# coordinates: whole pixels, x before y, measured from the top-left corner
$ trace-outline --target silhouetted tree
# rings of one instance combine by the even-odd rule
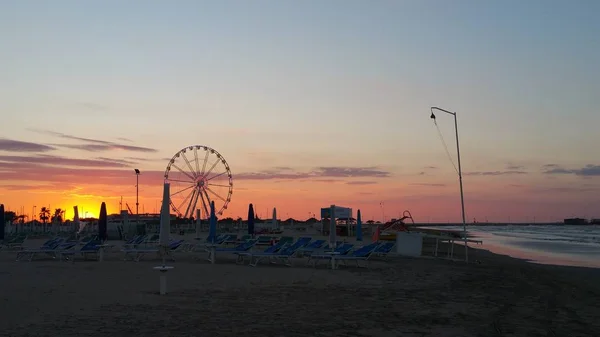
[[[46,229],[46,224],[47,222],[50,218],[50,213],[51,215],[50,209],[46,207],[42,207],[40,211],[40,215],[39,217],[43,224],[43,230],[45,233]]]

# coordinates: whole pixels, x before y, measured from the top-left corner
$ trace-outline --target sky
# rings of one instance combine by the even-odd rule
[[[461,215],[453,116],[437,111],[437,127],[429,117],[432,105],[457,112],[467,222],[559,221],[566,217],[600,217],[600,156],[595,147],[599,140],[600,45],[597,1],[510,0],[502,1],[453,0],[395,1],[322,0],[186,1],[41,1],[7,0],[0,2],[0,112],[2,118],[0,140],[0,202],[10,209],[30,215],[44,207],[67,209],[66,218],[72,218],[74,204],[89,216],[96,216],[104,200],[110,212],[118,212],[120,198],[135,211],[136,183],[134,168],[140,169],[139,194],[140,212],[154,212],[160,205],[165,171],[171,160],[181,149],[197,145],[218,151],[230,169],[233,185],[230,201],[221,217],[246,217],[249,202],[265,218],[275,206],[280,217],[306,218],[333,204],[361,210],[364,219],[388,220],[409,209],[416,222],[460,222]],[[212,175],[223,173],[216,181],[229,175],[221,161]],[[214,192],[227,201],[229,187]],[[198,183],[202,174],[199,166],[190,179]],[[225,201],[210,195],[220,210]],[[168,179],[183,174],[172,167]],[[173,164],[187,168],[180,155]],[[172,181],[172,193],[182,186]]]

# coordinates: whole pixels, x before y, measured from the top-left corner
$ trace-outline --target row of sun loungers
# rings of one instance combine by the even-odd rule
[[[367,268],[369,259],[376,257],[386,257],[395,245],[391,242],[378,242],[362,246],[337,241],[335,247],[328,247],[326,241],[321,239],[313,240],[309,237],[302,237],[296,240],[291,237],[272,238],[259,237],[253,240],[249,235],[238,239],[237,235],[225,234],[202,240],[198,239],[193,242],[186,242],[182,240],[172,240],[166,249],[159,247],[156,235],[137,236],[125,242],[121,248],[124,260],[140,261],[144,256],[155,254],[159,257],[166,254],[169,259],[174,260],[175,254],[191,253],[196,255],[208,253],[208,259],[214,262],[217,254],[235,254],[237,264],[247,264],[256,268],[262,261],[270,264],[281,263],[287,266],[292,266],[294,260],[304,259],[307,265],[317,266],[320,262],[331,262],[334,268],[339,263],[343,264],[354,263],[359,267],[362,261]],[[78,241],[72,241],[62,238],[50,239],[37,249],[24,249],[17,252],[17,261],[24,260],[32,261],[39,256],[49,257],[54,259],[75,261],[75,257],[81,255],[83,259],[98,258],[101,249],[108,248],[95,237],[88,237]]]

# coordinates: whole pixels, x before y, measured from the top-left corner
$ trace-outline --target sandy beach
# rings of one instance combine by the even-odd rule
[[[155,258],[133,263],[122,261],[122,254],[117,252],[107,254],[104,262],[78,260],[74,263],[49,260],[15,262],[15,252],[0,251],[0,279],[2,310],[0,336],[236,336],[245,335],[268,336],[600,336],[600,270],[592,269],[537,265],[480,250],[471,252],[481,263],[467,264],[440,259],[391,257],[386,261],[372,261],[370,269],[343,268],[331,271],[323,264],[317,268],[308,267],[298,258],[293,268],[275,265],[262,265],[255,267],[236,265],[234,256],[220,254],[215,266],[185,254],[178,255],[168,279],[169,295],[158,296],[158,273],[151,268],[160,264]],[[457,255],[463,250],[457,247]]]

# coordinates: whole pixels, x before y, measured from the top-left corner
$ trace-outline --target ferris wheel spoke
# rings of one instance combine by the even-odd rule
[[[206,187],[206,190],[224,202],[227,202],[227,200],[210,189],[211,188]]]
[[[209,206],[211,205],[211,200],[208,194],[205,189],[202,189],[203,194],[206,199]],[[216,206],[215,207],[215,214],[217,213]]]
[[[194,177],[190,175],[186,172],[173,163],[173,164],[170,165],[174,167],[175,167],[175,168],[188,177],[193,181],[196,179]]]
[[[203,195],[200,192],[200,196],[205,213],[207,217],[207,219],[210,215],[209,207],[208,206],[205,200]]]
[[[224,172],[223,172],[210,178],[206,179],[206,181],[209,181],[223,175],[227,173],[227,171],[226,171]]]
[[[195,187],[195,185],[190,185],[192,186],[187,187],[172,194],[171,193],[171,197],[172,197],[189,189]]]
[[[228,185],[214,184],[213,184],[206,184],[209,186],[224,187],[228,188],[232,186]]]
[[[182,156],[187,165],[195,179],[197,176],[197,172],[195,171],[194,170],[191,165],[185,154],[186,153],[182,153]]]
[[[201,193],[196,193],[196,194],[193,204],[192,202],[192,207],[190,209],[190,213],[188,218],[189,218],[193,217],[197,208],[198,199],[200,194]]]
[[[206,151],[204,160],[202,169],[201,174],[203,177],[204,175],[204,174],[206,167],[207,161],[208,163],[209,152],[208,150],[204,150]]]
[[[185,205],[192,194],[195,193],[196,189],[195,189],[190,192],[179,206],[177,209],[177,210],[181,215],[181,210],[183,209],[184,205]]]
[[[197,198],[198,190],[196,189],[194,189],[192,193],[192,196],[188,205],[187,206],[184,216],[184,218],[188,218],[188,213],[189,215],[190,209],[191,207],[194,202],[194,198],[195,200]]]
[[[217,165],[220,161],[221,160],[217,160],[211,167],[204,175],[204,177],[207,177]]]
[[[194,158],[196,170],[197,175],[198,174],[200,174],[199,164],[198,160],[198,156],[197,147],[194,147]]]

